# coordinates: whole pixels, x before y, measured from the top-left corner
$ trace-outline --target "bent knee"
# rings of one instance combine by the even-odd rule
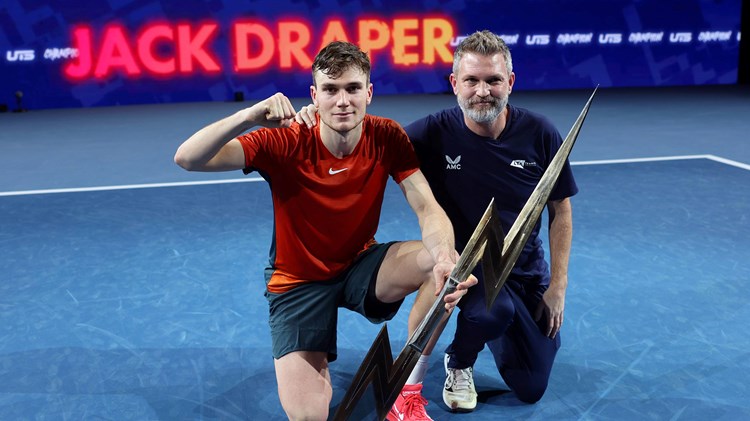
[[[539,401],[543,396],[546,391],[547,387],[546,383],[542,384],[528,385],[525,387],[514,390],[515,393],[519,400],[525,403],[533,404]]]
[[[285,412],[289,420],[294,421],[324,421],[328,419],[328,405],[306,405],[302,406],[298,406],[291,408],[284,407]]]

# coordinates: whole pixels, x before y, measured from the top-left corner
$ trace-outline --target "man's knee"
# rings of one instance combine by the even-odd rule
[[[523,382],[518,382],[518,384],[511,386],[511,388],[519,400],[525,403],[533,404],[539,401],[543,396],[548,386],[547,379],[530,379]]]
[[[332,395],[332,388],[328,368],[326,352],[296,351],[285,355],[275,360],[279,399],[284,410],[290,420],[327,420],[329,413],[329,406]]]
[[[283,391],[279,388],[279,395],[282,406],[289,420],[302,421],[327,420],[329,413],[329,406],[330,402],[325,393],[301,393],[293,391]]]
[[[316,408],[311,406],[290,408],[284,407],[285,412],[289,420],[294,421],[325,421],[328,417],[328,408],[326,404],[323,408]]]
[[[516,393],[518,398],[524,403],[533,404],[539,401],[542,397],[546,391],[546,387],[541,388],[536,388],[525,390],[520,393]]]
[[[378,268],[376,290],[376,297],[381,301],[389,303],[397,301],[418,290],[433,288],[424,295],[430,295],[434,294],[434,284],[432,276],[432,269],[434,265],[431,257],[419,241],[394,242],[389,248],[386,255]]]

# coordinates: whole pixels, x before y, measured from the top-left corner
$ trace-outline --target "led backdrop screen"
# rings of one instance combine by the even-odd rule
[[[437,93],[450,91],[448,83],[454,45],[475,30],[488,29],[502,35],[512,50],[517,89],[532,90],[607,87],[731,84],[737,81],[741,0],[549,0],[405,1],[401,0],[361,1],[276,0],[272,1],[210,0],[200,1],[170,0],[3,0],[0,4],[0,104],[17,107],[16,92],[23,92],[22,105],[30,109],[192,101],[228,101],[240,92],[245,99],[263,98],[279,90],[292,97],[309,95],[311,61],[320,47],[332,40],[347,40],[358,44],[369,53],[373,62],[372,78],[377,94]]]

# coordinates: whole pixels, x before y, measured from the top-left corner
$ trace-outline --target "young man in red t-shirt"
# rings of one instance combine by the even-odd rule
[[[336,359],[336,324],[338,307],[345,307],[362,314],[373,322],[382,322],[393,317],[407,294],[421,289],[414,307],[425,314],[457,261],[452,226],[444,211],[437,203],[421,171],[412,146],[404,130],[395,121],[365,114],[374,93],[370,78],[370,62],[366,54],[353,44],[336,41],[322,49],[313,62],[311,96],[319,114],[319,124],[312,128],[294,122],[295,112],[288,98],[279,93],[200,130],[182,144],[175,155],[175,163],[190,171],[257,171],[270,183],[274,208],[274,236],[266,276],[269,313],[279,397],[289,419],[327,419],[332,394],[328,363]],[[422,240],[380,244],[374,240],[386,183],[389,176],[397,182],[418,218],[422,234]],[[458,285],[456,292],[445,297],[446,307],[451,309],[476,279],[472,278]],[[245,134],[254,126],[264,127]]]

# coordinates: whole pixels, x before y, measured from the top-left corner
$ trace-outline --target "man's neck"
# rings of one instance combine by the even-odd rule
[[[320,133],[322,142],[332,155],[339,159],[351,154],[359,142],[362,134],[362,125],[361,123],[354,128],[346,132],[342,132],[336,131],[323,123],[320,127]]]
[[[464,114],[465,123],[469,129],[477,135],[494,139],[498,139],[505,128],[506,127],[509,110],[507,106],[506,106],[496,119],[491,122],[485,123],[479,123],[471,119]]]

